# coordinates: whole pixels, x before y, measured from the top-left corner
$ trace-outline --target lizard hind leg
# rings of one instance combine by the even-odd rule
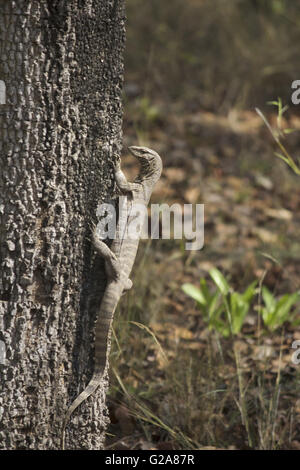
[[[105,259],[106,271],[107,276],[111,279],[119,279],[121,272],[121,268],[120,263],[115,254],[111,250],[100,238],[97,233],[95,228],[93,235],[93,240],[94,246],[99,255]]]

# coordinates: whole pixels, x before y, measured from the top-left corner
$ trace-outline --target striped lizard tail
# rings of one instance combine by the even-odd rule
[[[101,382],[106,367],[108,351],[109,338],[111,331],[110,327],[112,322],[113,316],[118,300],[115,296],[113,288],[108,288],[101,303],[100,312],[96,322],[95,335],[95,359],[94,372],[92,377],[85,389],[81,392],[68,409],[64,418],[61,437],[61,447],[63,451],[65,447],[65,432],[66,426],[72,414],[79,405],[95,392]]]
[[[99,385],[101,381],[101,379],[103,375],[103,371],[99,372],[101,373],[95,373],[87,386],[84,391],[81,392],[78,397],[74,400],[72,404],[67,411],[63,423],[62,433],[61,440],[61,447],[63,451],[65,448],[65,429],[68,422],[72,414],[77,407],[91,395],[95,392]]]

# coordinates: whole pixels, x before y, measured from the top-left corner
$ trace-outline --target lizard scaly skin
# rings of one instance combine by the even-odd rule
[[[131,288],[132,283],[129,278],[135,259],[139,242],[139,238],[124,238],[120,218],[116,228],[116,235],[110,248],[98,237],[96,228],[93,232],[93,243],[96,250],[105,260],[105,269],[107,277],[107,284],[97,317],[95,332],[95,346],[94,369],[92,378],[86,387],[73,402],[68,409],[63,422],[61,444],[63,450],[65,443],[65,429],[72,413],[79,405],[95,392],[101,381],[107,365],[108,346],[111,330],[111,325],[114,313],[123,292]],[[153,189],[161,174],[162,168],[162,162],[160,156],[154,151],[145,147],[129,147],[130,152],[140,161],[141,171],[133,183],[127,181],[125,176],[121,169],[120,160],[117,160],[115,167],[115,177],[117,186],[123,195],[127,196],[126,200],[128,217],[127,224],[130,220],[130,211],[134,205],[140,205],[147,206]]]

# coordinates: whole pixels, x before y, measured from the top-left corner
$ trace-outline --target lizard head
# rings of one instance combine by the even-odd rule
[[[162,162],[160,157],[157,152],[146,147],[132,146],[128,148],[132,155],[136,157],[139,161],[141,166],[141,170],[136,180],[138,182],[139,182],[151,179],[154,183],[159,179],[162,169]]]

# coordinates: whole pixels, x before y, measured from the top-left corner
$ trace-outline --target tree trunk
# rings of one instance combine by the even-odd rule
[[[0,71],[1,89],[0,112],[0,264],[0,449],[59,449],[63,417],[69,405],[90,379],[93,369],[93,330],[96,313],[105,285],[103,262],[96,256],[89,240],[91,223],[96,221],[96,205],[112,196],[114,189],[112,165],[113,155],[120,152],[122,112],[121,102],[124,32],[124,0],[0,0]],[[101,449],[108,420],[105,399],[107,379],[96,393],[76,410],[66,430],[66,448]]]

